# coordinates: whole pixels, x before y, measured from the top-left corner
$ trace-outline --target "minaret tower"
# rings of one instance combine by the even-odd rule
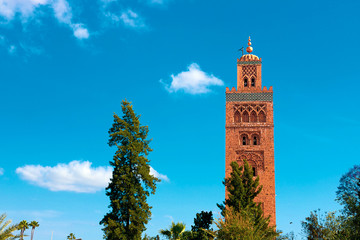
[[[246,159],[252,167],[255,176],[259,176],[260,183],[263,187],[262,191],[256,199],[256,201],[261,202],[265,216],[271,216],[270,221],[271,226],[276,224],[275,205],[275,182],[274,159],[273,93],[272,86],[268,90],[266,87],[262,88],[261,80],[262,82],[261,74],[262,60],[258,56],[251,54],[253,50],[250,37],[249,38],[246,50],[248,54],[242,56],[237,61],[237,90],[233,87],[230,91],[228,87],[226,90],[226,177],[229,177],[231,170],[230,163],[236,160],[239,164],[243,164],[243,159]]]

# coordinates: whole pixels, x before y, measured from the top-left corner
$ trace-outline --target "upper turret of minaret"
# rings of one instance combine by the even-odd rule
[[[249,53],[244,55],[237,61],[261,61],[258,56],[251,54],[253,50],[252,46],[251,45],[251,40],[249,36],[248,43],[248,48],[247,46],[246,51]]]
[[[246,92],[262,92],[261,75],[261,58],[253,54],[252,55],[253,49],[250,37],[249,36],[248,43],[248,47],[246,48],[247,54],[241,56],[240,59],[237,59],[237,91]]]

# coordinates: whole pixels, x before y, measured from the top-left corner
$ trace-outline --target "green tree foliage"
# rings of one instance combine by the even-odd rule
[[[260,203],[255,202],[254,200],[262,190],[262,186],[259,185],[259,177],[254,177],[252,170],[247,161],[245,159],[243,166],[239,166],[237,162],[232,162],[231,165],[232,171],[229,178],[226,178],[224,182],[228,193],[228,197],[223,204],[218,206],[222,211],[222,216],[225,218],[221,218],[215,223],[219,229],[216,233],[218,239],[224,239],[228,240],[235,239],[274,239],[281,234],[275,231],[275,226],[269,226],[270,216],[264,218]]]
[[[160,239],[159,235],[155,236],[156,237],[151,237],[146,234],[145,234],[143,238],[141,239],[144,240],[160,240]]]
[[[201,213],[197,213],[195,218],[194,219],[194,225],[192,225],[191,235],[189,233],[187,239],[192,240],[204,240],[213,239],[212,235],[207,231],[206,230],[212,231],[211,225],[214,219],[213,220],[213,215],[211,211],[208,212],[204,211],[199,212]]]
[[[10,225],[12,221],[10,220],[5,221],[6,217],[6,214],[2,214],[1,216],[0,214],[0,240],[5,240],[17,238],[20,236],[14,235],[14,232],[18,230],[18,225]]]
[[[346,220],[345,222],[345,226],[350,234],[349,239],[360,239],[360,165],[356,165],[349,170],[346,174],[344,174],[340,180],[340,184],[336,193],[337,197],[336,201],[337,200],[344,208],[342,212]]]
[[[302,230],[308,240],[316,240],[320,239],[329,240],[336,240],[349,239],[349,234],[346,228],[344,228],[344,223],[345,219],[341,216],[336,216],[335,212],[331,212],[323,214],[321,214],[320,210],[314,210],[316,211],[310,212],[310,216],[305,219],[301,224],[302,226]]]
[[[29,225],[27,221],[25,220],[23,220],[19,223],[18,228],[20,231],[20,239],[23,240],[25,230],[29,228]]]
[[[281,232],[282,231],[278,231],[279,235],[280,233],[281,235],[280,235],[275,239],[278,240],[295,240],[296,238],[294,233],[292,230],[291,232],[286,234],[281,234]]]
[[[75,233],[71,233],[67,236],[67,240],[75,240],[76,238],[74,234]]]
[[[180,222],[175,224],[173,221],[171,225],[169,228],[170,229],[162,229],[159,231],[161,235],[162,235],[168,239],[171,240],[180,240],[182,236],[182,235],[185,231],[185,224]]]
[[[254,176],[251,168],[245,159],[243,166],[239,166],[237,162],[232,162],[231,165],[232,171],[230,177],[225,179],[224,184],[228,192],[228,198],[221,204],[216,204],[222,211],[221,213],[223,217],[225,214],[226,208],[233,208],[234,212],[239,212],[243,209],[247,209],[253,213],[257,219],[262,218],[263,213],[260,204],[254,202],[255,197],[261,192],[263,186],[259,186],[259,179],[258,175],[254,180]]]
[[[201,229],[210,229],[212,223],[214,219],[213,218],[213,214],[210,210],[209,212],[205,211],[201,211],[201,212],[196,214],[196,218],[194,218],[194,225],[191,226],[193,232],[197,232]]]
[[[37,221],[34,221],[30,222],[29,226],[32,227],[31,236],[31,240],[33,240],[34,232],[36,227],[39,227],[39,223]]]
[[[142,232],[146,229],[145,224],[147,224],[151,216],[150,207],[146,201],[148,196],[155,193],[156,182],[160,180],[150,174],[150,168],[147,156],[152,150],[149,146],[150,140],[147,140],[148,130],[148,126],[141,126],[138,115],[133,112],[132,105],[125,99],[122,103],[122,110],[123,114],[122,119],[115,113],[113,124],[109,131],[109,146],[115,146],[117,150],[110,164],[113,168],[112,178],[106,190],[106,194],[110,199],[110,203],[109,207],[111,211],[105,215],[100,224],[104,225],[104,238],[108,240],[134,240],[141,239]]]
[[[225,212],[225,217],[218,219],[215,223],[218,229],[215,233],[216,239],[223,240],[273,240],[281,234],[275,231],[275,226],[269,226],[269,220],[264,218],[259,219],[254,216],[252,212],[254,211],[248,207],[244,208],[240,211],[235,210],[233,207],[229,207]]]

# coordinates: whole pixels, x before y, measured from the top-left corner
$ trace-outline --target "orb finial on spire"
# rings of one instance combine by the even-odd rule
[[[247,52],[250,53],[254,50],[253,49],[251,46],[251,40],[249,35],[248,43],[248,47],[246,49]]]

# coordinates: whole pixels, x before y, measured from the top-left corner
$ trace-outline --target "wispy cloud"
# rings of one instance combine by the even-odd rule
[[[72,19],[72,10],[69,4],[66,0],[0,0],[0,16],[4,19],[9,22],[15,20],[17,14],[24,23],[31,18],[36,18],[39,11],[36,11],[42,7],[47,7],[52,9],[55,18],[61,23],[66,25],[72,29],[75,37],[79,39],[84,39],[89,38],[89,33],[82,23],[74,23]]]
[[[136,28],[142,28],[146,27],[143,20],[138,14],[133,11],[129,9],[129,10],[122,12],[121,16],[120,14],[120,19],[123,21],[124,25],[129,27]]]
[[[159,81],[164,84],[167,91],[171,93],[181,91],[191,94],[202,94],[210,92],[210,87],[215,86],[223,86],[224,82],[218,78],[211,74],[209,74],[201,70],[198,64],[194,63],[189,65],[187,70],[179,73],[175,75],[173,74],[171,75],[172,81],[170,85],[165,83],[161,80]]]
[[[31,33],[31,28],[38,27],[42,27],[47,19],[52,18],[58,22],[59,26],[66,27],[71,30],[74,37],[79,40],[83,41],[97,35],[107,29],[121,26],[125,28],[140,31],[151,29],[146,23],[144,16],[139,11],[139,5],[164,5],[170,0],[139,0],[135,5],[129,2],[118,0],[97,0],[98,11],[95,12],[99,16],[91,17],[96,21],[100,21],[100,23],[93,24],[93,27],[101,26],[101,29],[96,29],[90,30],[86,21],[87,20],[80,17],[90,14],[94,14],[93,12],[85,13],[88,9],[81,5],[84,3],[74,0],[0,0],[0,28],[4,27],[18,31],[20,25],[23,32]],[[19,44],[30,45],[34,49],[42,49],[31,41],[30,33],[25,36],[17,34],[14,34],[11,39],[7,40],[6,44],[1,43],[3,41],[0,37],[0,43],[2,48],[7,50],[10,55],[22,55],[25,51],[26,55],[33,53],[31,51],[27,51]],[[41,51],[34,51],[34,54],[38,54]],[[86,44],[79,44],[84,46]],[[78,13],[82,13],[80,16]]]
[[[157,178],[158,178],[164,181],[168,182],[170,181],[168,177],[166,175],[158,173],[157,171],[150,166],[150,174],[156,177]]]
[[[49,4],[49,0],[0,0],[0,15],[4,18],[9,21],[13,20],[16,14],[19,13],[21,18],[25,19],[33,15],[36,8],[40,7],[40,6]]]
[[[4,174],[4,169],[2,168],[0,168],[0,176]]]
[[[125,11],[123,11],[119,14],[117,14],[113,12],[108,10],[104,11],[104,16],[112,22],[112,23],[117,24],[121,23],[125,26],[130,28],[139,29],[146,28],[146,26],[142,17],[137,13],[129,9]]]
[[[11,44],[8,48],[9,55],[10,53],[11,55],[15,54],[16,50],[16,46],[12,45]]]
[[[88,161],[76,161],[76,160],[66,164],[60,163],[53,167],[37,165],[27,165],[16,169],[16,173],[24,180],[32,184],[54,191],[67,191],[83,193],[91,193],[99,191],[103,189],[107,186],[112,175],[112,167],[92,167],[92,163]],[[155,176],[168,182],[169,180],[166,175],[161,174],[152,168],[151,169],[150,173]]]
[[[148,0],[147,2],[150,4],[163,5],[169,1],[170,0]]]

